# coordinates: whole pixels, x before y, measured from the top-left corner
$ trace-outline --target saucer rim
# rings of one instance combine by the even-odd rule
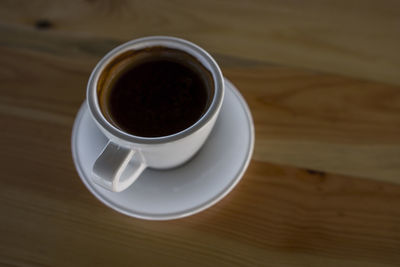
[[[228,79],[224,77],[224,81],[226,84],[226,90],[231,90],[239,101],[245,113],[249,132],[249,144],[245,158],[242,165],[239,169],[237,173],[228,185],[220,191],[220,193],[202,203],[199,204],[191,208],[178,212],[158,214],[138,212],[133,211],[120,206],[119,204],[109,200],[94,188],[87,178],[79,160],[79,156],[76,146],[77,142],[78,130],[85,111],[89,111],[85,100],[81,105],[75,119],[72,131],[71,144],[72,155],[74,163],[80,178],[88,190],[101,202],[108,207],[118,212],[134,218],[157,221],[178,219],[190,216],[205,210],[216,204],[232,191],[242,178],[244,173],[247,169],[253,155],[255,138],[254,128],[254,124],[250,110],[245,100],[238,90]]]

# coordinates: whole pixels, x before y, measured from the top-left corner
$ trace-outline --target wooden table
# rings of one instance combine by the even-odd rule
[[[44,1],[0,1],[0,155],[2,175],[0,181],[0,266],[6,266],[340,266],[400,266],[400,5],[398,1],[191,1]],[[214,55],[226,76],[237,86],[249,104],[254,118],[256,134],[255,151],[249,167],[242,180],[232,193],[212,208],[189,218],[162,222],[145,221],[124,216],[104,206],[84,187],[73,165],[70,146],[71,131],[74,118],[85,97],[85,86],[92,68],[105,53],[122,42],[142,36],[156,34],[171,35],[185,38],[199,44]]]

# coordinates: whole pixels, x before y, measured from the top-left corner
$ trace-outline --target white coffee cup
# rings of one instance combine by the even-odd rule
[[[224,85],[222,73],[216,62],[206,51],[194,44],[182,39],[164,36],[153,36],[133,40],[118,46],[103,57],[93,70],[87,86],[87,102],[92,117],[99,128],[109,140],[107,144],[94,163],[92,177],[95,183],[109,190],[116,192],[123,191],[133,183],[146,168],[166,169],[176,167],[191,159],[206,141],[215,123],[223,101],[224,91]],[[214,89],[210,97],[210,103],[204,114],[190,127],[171,135],[159,137],[145,137],[135,136],[120,129],[108,121],[102,112],[99,104],[98,89],[99,77],[108,65],[120,55],[129,51],[133,51],[158,46],[180,50],[191,55],[198,61],[211,73]]]

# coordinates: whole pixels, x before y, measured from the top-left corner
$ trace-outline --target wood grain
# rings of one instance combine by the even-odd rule
[[[161,3],[155,17],[145,17],[145,13],[155,9],[152,2],[98,1],[58,3],[44,1],[19,3],[4,1],[0,4],[0,120],[0,154],[2,174],[0,181],[0,266],[316,266],[400,266],[400,139],[400,86],[395,73],[398,69],[397,46],[398,42],[397,29],[389,26],[398,23],[396,3],[388,1],[360,6],[355,2],[321,4],[310,1],[302,5],[291,2],[204,2],[197,5],[179,2]],[[128,38],[157,31],[189,37],[211,51],[221,66],[225,75],[237,86],[250,106],[255,121],[256,139],[254,156],[245,176],[233,192],[212,208],[194,216],[174,221],[154,222],[133,219],[110,210],[93,197],[83,185],[73,165],[70,147],[70,136],[75,115],[85,96],[85,87],[90,73],[97,61],[111,48]],[[280,43],[268,33],[279,28],[278,35],[288,30],[288,36],[304,37],[303,42],[295,42],[281,50],[273,50]],[[38,18],[49,20],[52,24],[33,28]],[[363,26],[354,22],[356,13],[370,24]],[[303,61],[303,52],[314,50],[311,61]],[[353,45],[359,53],[345,53],[341,48]],[[367,45],[361,37],[380,36]],[[309,46],[311,41],[319,38],[329,41]],[[351,37],[352,44],[344,42],[359,27],[360,32]],[[293,16],[302,12],[311,16],[306,24],[304,15]],[[268,25],[264,28],[248,29],[257,24]],[[217,17],[217,10],[228,10]],[[333,17],[342,10],[340,19]],[[311,36],[318,27],[319,35]]]
[[[0,209],[2,213],[0,232],[2,238],[0,253],[1,264],[15,266],[40,266],[123,265],[130,266],[132,262],[167,266],[186,265],[257,265],[302,266],[323,264],[329,266],[380,266],[400,264],[400,235],[399,218],[400,186],[276,165],[254,160],[241,183],[228,197],[214,207],[198,215],[181,220],[165,222],[151,222],[132,219],[108,209],[95,199],[84,187],[76,173],[69,154],[69,144],[70,128],[63,126],[58,126],[51,122],[28,119],[17,119],[11,115],[1,117],[2,122],[14,126],[1,134],[2,146],[19,143],[15,150],[1,150],[0,156],[3,160],[3,172],[12,175],[2,176]],[[15,161],[23,162],[22,167],[16,168]],[[37,134],[27,136],[24,131]]]
[[[256,125],[256,134],[257,138],[254,158],[262,161],[319,170],[328,172],[400,183],[400,115],[400,87],[329,74],[261,63],[256,61],[244,60],[216,54],[225,75],[236,84],[250,105]],[[25,30],[3,27],[3,33],[7,33],[0,55],[6,67],[1,71],[4,96],[0,100],[0,111],[70,125],[77,109],[85,97],[85,86],[91,70],[102,55],[118,43],[107,40],[84,38],[72,38],[68,36],[55,36],[48,33],[38,33],[34,30]],[[41,85],[40,90],[32,90],[32,80]],[[52,93],[57,88],[57,94]],[[21,74],[25,79],[21,80]]]
[[[400,84],[400,54],[396,52],[400,46],[400,2],[393,0],[371,1],[366,2],[359,0],[341,1],[331,0],[322,2],[317,0],[297,1],[288,0],[280,1],[273,0],[263,1],[224,0],[215,2],[211,0],[199,1],[163,1],[155,0],[145,1],[109,0],[87,1],[51,1],[47,0],[23,1],[0,1],[0,22],[28,27],[34,27],[43,20],[50,21],[49,27],[52,31],[126,40],[148,35],[173,35],[185,38],[207,47],[210,51],[290,66],[300,67],[393,83]]]
[[[399,183],[400,159],[400,87],[386,85],[347,78],[339,76],[273,66],[275,67],[258,67],[248,71],[242,71],[238,69],[226,69],[225,75],[235,81],[250,104],[256,125],[257,144],[254,157],[259,160],[338,173],[394,182]]]

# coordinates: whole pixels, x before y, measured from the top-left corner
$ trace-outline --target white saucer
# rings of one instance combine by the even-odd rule
[[[253,151],[254,141],[254,127],[250,111],[244,99],[233,85],[225,79],[226,90],[221,111],[214,128],[205,144],[196,156],[183,166],[169,170],[157,170],[147,169],[132,186],[120,193],[111,192],[93,183],[90,177],[93,163],[107,142],[106,138],[98,129],[91,117],[87,108],[86,102],[82,105],[75,121],[72,134],[72,152],[75,165],[84,184],[102,203],[119,212],[137,218],[152,220],[165,220],[181,218],[197,213],[208,208],[219,201],[233,189],[241,178],[249,163]]]

